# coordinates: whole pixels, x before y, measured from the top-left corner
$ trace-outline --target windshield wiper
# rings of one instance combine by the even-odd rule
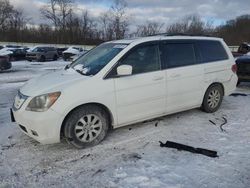
[[[74,69],[74,70],[82,75],[85,75],[83,72],[77,69]]]
[[[66,70],[70,68],[70,64],[67,64],[64,69]]]

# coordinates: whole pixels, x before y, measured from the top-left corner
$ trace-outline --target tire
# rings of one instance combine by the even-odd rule
[[[98,144],[106,137],[109,127],[109,118],[107,112],[101,108],[98,107],[93,105],[87,105],[78,108],[71,113],[69,115],[66,120],[64,124],[64,135],[67,141],[67,142],[71,144],[77,148],[83,148],[97,145]]]
[[[55,62],[58,58],[58,56],[56,55],[54,55],[53,59]]]
[[[41,62],[45,62],[46,59],[45,56],[42,55],[39,60]]]
[[[202,107],[203,111],[207,112],[208,113],[212,113],[217,111],[221,105],[223,97],[223,90],[222,86],[218,84],[214,84],[209,87],[206,92],[203,100]]]

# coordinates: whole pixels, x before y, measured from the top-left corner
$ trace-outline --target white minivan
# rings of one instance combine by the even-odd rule
[[[105,138],[109,129],[117,128],[123,126],[186,110],[200,107],[206,112],[210,113],[214,112],[220,107],[223,97],[233,92],[236,88],[237,78],[235,61],[228,47],[222,39],[209,37],[187,36],[170,36],[161,35],[127,40],[122,40],[107,42],[98,46],[66,67],[62,70],[40,76],[29,81],[21,88],[16,97],[11,111],[12,119],[17,122],[24,133],[43,144],[59,143],[61,138],[65,138],[70,143],[79,148],[96,145]]]

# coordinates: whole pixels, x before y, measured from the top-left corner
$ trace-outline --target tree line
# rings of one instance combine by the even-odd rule
[[[15,9],[13,5],[10,4],[9,0],[0,0],[0,41],[13,42],[49,43],[66,44],[87,44],[94,45],[106,41],[131,37],[135,37],[148,36],[163,33],[173,34],[182,33],[196,35],[206,35],[224,38],[228,45],[238,45],[243,42],[250,42],[250,15],[243,15],[228,21],[225,24],[215,27],[212,21],[203,21],[199,15],[190,15],[186,16],[175,23],[170,24],[166,23],[161,23],[154,21],[145,21],[145,23],[138,25],[133,25],[131,16],[127,12],[127,8],[128,6],[125,0],[114,0],[113,3],[108,10],[97,17],[92,17],[87,10],[79,10],[74,0],[48,0],[47,4],[41,7],[39,14],[48,21],[48,24],[30,24],[32,20],[24,15],[23,11]],[[135,27],[134,31],[130,31],[131,26]]]

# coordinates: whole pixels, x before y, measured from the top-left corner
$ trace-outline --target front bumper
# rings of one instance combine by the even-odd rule
[[[24,133],[42,144],[52,144],[60,142],[60,131],[61,127],[64,117],[54,111],[50,109],[48,111],[44,112],[35,112],[27,111],[21,108],[20,110],[14,111],[13,109],[13,115],[12,119],[17,122],[17,123],[21,129]]]
[[[70,59],[77,54],[69,53],[63,53],[63,57],[64,61],[68,61],[73,59]]]
[[[36,56],[26,56],[25,59],[29,61],[36,60],[38,60],[40,58]]]

